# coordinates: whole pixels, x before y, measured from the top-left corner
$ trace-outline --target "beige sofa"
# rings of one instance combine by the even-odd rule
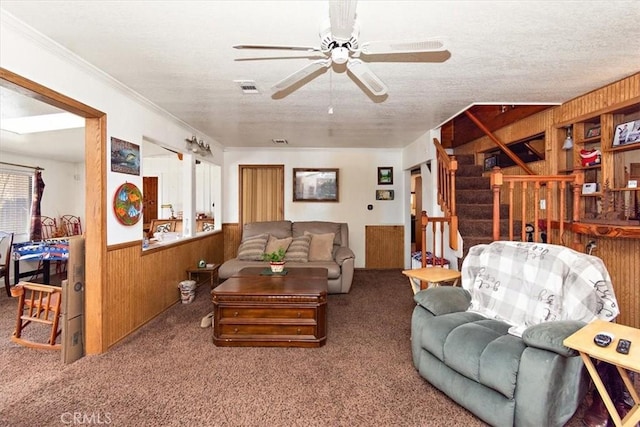
[[[278,221],[258,222],[245,224],[243,228],[242,240],[237,257],[223,263],[219,270],[219,277],[223,280],[230,277],[246,267],[267,267],[269,262],[261,261],[260,253],[267,249],[263,245],[265,235],[272,239],[293,239],[295,243],[292,243],[285,259],[285,268],[311,268],[315,267],[328,268],[328,293],[348,293],[352,284],[354,269],[355,256],[349,245],[348,223],[344,223],[317,221],[309,221],[293,222],[288,220]],[[333,232],[333,240],[328,257],[319,257],[313,254],[314,245],[312,243],[308,259],[300,255],[300,243],[304,247],[305,241],[320,236],[326,236]],[[255,242],[258,249],[249,255],[243,248],[247,248],[251,242]],[[295,260],[293,260],[293,246],[297,246]]]

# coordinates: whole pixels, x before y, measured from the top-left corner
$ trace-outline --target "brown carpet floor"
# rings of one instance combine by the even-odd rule
[[[13,330],[16,301],[1,293],[0,302],[0,426],[56,426],[86,424],[106,424],[117,426],[479,426],[486,425],[420,378],[412,364],[410,346],[410,317],[414,305],[408,281],[399,270],[357,270],[350,294],[329,296],[327,345],[316,349],[278,348],[219,348],[212,344],[212,330],[200,328],[200,319],[212,309],[207,286],[201,286],[193,303],[175,305],[103,355],[89,356],[65,367],[60,361],[60,353],[25,348],[11,342],[9,338]],[[582,407],[567,426],[581,426]]]

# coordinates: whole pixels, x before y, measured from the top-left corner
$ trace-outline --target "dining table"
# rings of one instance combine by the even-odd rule
[[[43,283],[49,284],[50,280],[50,265],[51,261],[68,261],[69,255],[69,244],[68,239],[59,238],[61,239],[49,239],[41,241],[30,241],[13,244],[14,276],[14,284],[18,283],[22,277],[31,276],[42,272],[43,276]],[[38,261],[38,267],[34,270],[20,272],[20,261]]]

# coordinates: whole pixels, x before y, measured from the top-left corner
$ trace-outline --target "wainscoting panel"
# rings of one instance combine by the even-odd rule
[[[602,259],[610,274],[618,303],[620,307],[620,314],[615,322],[636,328],[640,328],[640,239],[622,238],[606,238],[582,235],[578,234],[577,239],[580,244],[582,252],[590,241],[595,241],[597,246],[592,254]],[[567,232],[565,238],[565,242],[573,242],[576,237],[575,233]]]
[[[104,326],[103,334],[107,348],[116,343],[180,300],[178,285],[180,281],[187,279],[187,268],[195,267],[201,258],[211,263],[221,263],[223,259],[223,233],[217,232],[169,246],[142,252],[140,241],[109,247],[107,254],[107,282],[103,300]]]
[[[404,268],[404,226],[396,226],[374,225],[365,227],[365,268],[379,269],[386,268]]]
[[[224,260],[226,261],[232,259],[236,257],[238,248],[240,244],[241,239],[241,235],[242,229],[238,223],[225,223],[222,225],[222,229],[224,237]]]

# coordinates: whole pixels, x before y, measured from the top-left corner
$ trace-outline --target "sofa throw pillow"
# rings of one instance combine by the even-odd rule
[[[215,224],[213,223],[203,223],[203,231],[214,231],[215,229]]]
[[[267,234],[258,235],[249,237],[243,241],[240,245],[238,250],[238,254],[237,258],[240,260],[246,260],[261,261],[265,252],[265,249],[269,235]]]
[[[285,262],[289,261],[292,262],[308,262],[309,248],[311,240],[311,236],[305,235],[293,238],[291,243],[289,246],[285,256]]]
[[[269,236],[265,250],[265,253],[269,253],[276,252],[282,248],[286,252],[290,245],[293,239],[291,237],[279,239],[272,235]]]
[[[329,261],[333,260],[332,252],[335,233],[316,234],[310,233],[305,231],[305,235],[311,236],[308,259],[310,261]]]

